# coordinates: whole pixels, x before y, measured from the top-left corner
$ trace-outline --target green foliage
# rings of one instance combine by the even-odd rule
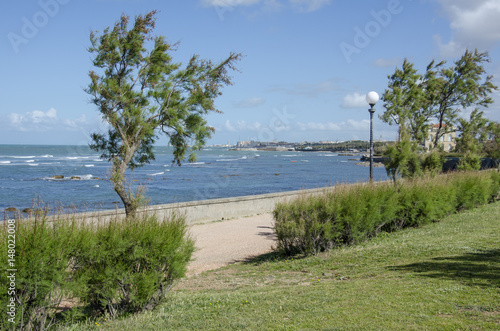
[[[487,156],[495,159],[500,160],[500,123],[492,121],[490,121],[487,128],[487,139],[484,143],[484,151]]]
[[[424,154],[421,161],[422,163],[422,168],[424,173],[431,176],[434,176],[442,172],[443,166],[445,159],[442,150],[438,149],[435,149],[430,152]]]
[[[456,173],[420,179],[407,180],[396,186],[388,183],[378,183],[374,185],[360,185],[341,187],[320,196],[305,197],[296,201],[278,204],[274,210],[275,226],[278,242],[278,250],[287,255],[292,255],[296,253],[313,254],[335,247],[360,243],[376,235],[381,231],[392,231],[410,227],[417,227],[431,222],[435,222],[454,212],[473,208],[493,201],[497,198],[500,188],[500,175],[497,171]]]
[[[489,62],[489,57],[487,52],[471,51],[467,50],[461,58],[454,63],[454,65],[448,68],[443,68],[435,73],[432,84],[436,92],[430,95],[434,96],[430,102],[430,106],[439,125],[437,134],[434,139],[434,147],[438,146],[439,139],[456,125],[459,113],[470,107],[477,106],[488,107],[493,101],[489,95],[498,88],[492,82],[492,76],[483,77],[486,73],[482,64]]]
[[[175,217],[167,222],[161,222],[154,216],[140,218],[136,220],[126,220],[122,223],[110,223],[106,226],[86,230],[79,243],[81,247],[74,256],[75,266],[74,278],[79,279],[84,279],[87,285],[79,294],[80,299],[91,307],[96,314],[104,313],[114,317],[126,313],[152,309],[163,301],[174,280],[184,276],[187,265],[194,249],[194,242],[186,235],[187,226],[182,218]]]
[[[398,203],[399,209],[394,220],[388,223],[387,230],[399,230],[408,227],[414,227],[423,225],[440,219],[455,211],[455,197],[456,191],[454,186],[446,183],[447,177],[441,177],[415,180],[403,183],[399,188],[398,195]]]
[[[2,290],[0,294],[1,312],[0,328],[5,330],[13,326],[21,330],[47,330],[54,322],[54,308],[60,304],[64,296],[68,294],[76,284],[70,280],[67,270],[70,263],[71,246],[77,234],[74,223],[58,221],[49,224],[45,218],[36,218],[33,222],[25,220],[12,220],[3,222],[3,227],[0,231],[0,239],[2,243],[0,260],[4,269],[2,276]],[[8,224],[15,224],[15,250],[14,265],[8,267],[7,258],[7,245],[9,237]],[[6,314],[7,304],[11,297],[15,297],[15,318],[13,323],[7,319],[11,317]],[[14,287],[10,287],[10,282],[4,277],[15,274],[13,281]],[[8,290],[3,286],[9,286]]]
[[[493,192],[492,191],[492,186],[495,186],[494,177],[489,175],[475,175],[459,174],[456,176],[460,179],[453,182],[453,183],[456,188],[456,207],[457,211],[470,209],[476,206],[485,204],[491,201]]]
[[[293,205],[277,204],[274,210],[275,230],[278,240],[278,249],[287,255],[292,255],[298,253],[306,254],[313,253],[318,253],[329,249],[333,245],[338,242],[342,232],[342,224],[333,219],[329,218],[329,210],[330,206],[325,202],[326,197],[319,196],[314,197],[298,199]]]
[[[425,92],[424,79],[407,59],[405,59],[400,70],[397,67],[394,74],[389,76],[389,85],[382,97],[386,110],[383,114],[379,116],[383,121],[391,125],[398,125],[398,141],[401,140],[404,134],[409,134],[413,140],[422,143],[425,138],[426,132],[426,124],[431,115],[427,108],[422,106],[425,101]]]
[[[394,74],[390,75],[388,87],[382,97],[386,110],[380,117],[384,122],[398,126],[398,145],[387,149],[387,155],[392,158],[386,166],[389,175],[395,181],[399,175],[408,179],[421,174],[421,167],[426,172],[435,173],[439,171],[443,160],[437,156],[440,148],[439,141],[446,134],[458,129],[457,150],[464,155],[458,168],[465,170],[479,169],[483,146],[489,134],[491,140],[494,135],[494,124],[488,125],[488,121],[482,117],[483,113],[476,108],[468,120],[459,118],[459,114],[471,107],[487,107],[494,101],[489,95],[498,89],[492,82],[492,76],[487,76],[483,65],[490,60],[487,52],[471,51],[467,50],[451,67],[445,67],[445,62],[435,63],[434,59],[427,67],[424,75],[418,73],[412,64],[405,59],[401,68],[396,68]],[[422,146],[428,134],[428,127],[433,122],[437,122],[437,128],[431,146],[431,152],[437,151],[438,153],[424,156],[418,161],[419,151],[412,147],[406,140]],[[495,154],[495,143],[489,143],[487,147],[490,155]]]
[[[393,145],[388,146],[384,154],[387,158],[385,166],[388,175],[395,182],[400,176],[404,178],[413,178],[422,174],[422,169],[416,143],[404,138]]]
[[[62,300],[73,298],[85,306],[77,307],[63,314],[70,319],[95,317],[103,313],[112,317],[126,313],[152,309],[165,300],[165,295],[171,286],[173,281],[183,276],[194,249],[194,242],[187,234],[187,226],[183,218],[175,216],[170,220],[161,221],[152,216],[112,222],[102,227],[91,226],[83,220],[62,217],[49,221],[44,217],[35,221],[19,220],[5,222],[0,230],[0,240],[5,243],[0,249],[3,272],[2,290],[0,296],[1,329],[15,328],[22,330],[44,330],[61,321],[57,312]],[[13,271],[6,272],[13,267],[7,267],[9,224],[15,224],[16,247],[15,252],[15,287],[7,290],[11,283],[4,278]],[[11,297],[15,298],[15,313],[14,323],[8,320],[7,305]],[[92,316],[87,313],[86,307],[91,308]]]
[[[481,157],[477,154],[472,151],[469,151],[462,155],[458,164],[456,169],[466,171],[480,170],[481,166]]]
[[[200,59],[198,55],[194,55],[183,69],[180,63],[173,62],[171,54],[177,45],[168,43],[163,36],[153,36],[152,32],[155,27],[156,10],[144,15],[136,16],[133,26],[129,28],[129,17],[124,15],[112,28],[107,28],[101,33],[91,31],[89,52],[93,55],[93,64],[99,72],[91,71],[89,75],[91,82],[85,91],[92,97],[92,101],[97,107],[103,118],[110,126],[108,133],[93,133],[91,148],[102,153],[101,157],[111,162],[112,166],[111,180],[115,190],[124,204],[128,216],[132,216],[137,208],[136,197],[125,185],[125,173],[127,168],[132,170],[154,160],[153,145],[159,135],[167,135],[173,148],[174,162],[180,165],[189,149],[193,152],[200,149],[215,130],[207,124],[205,116],[212,112],[219,112],[214,105],[215,98],[220,95],[223,87],[232,84],[228,71],[236,69],[234,63],[241,58],[240,54],[231,53],[229,57],[219,63]],[[196,157],[192,153],[188,160],[192,161]]]
[[[306,254],[315,254],[336,247],[361,242],[377,234],[385,224],[385,220],[393,218],[397,208],[394,185],[381,184],[385,188],[380,190],[372,190],[362,186],[351,186],[339,187],[335,191],[317,196],[305,197],[288,204],[277,204],[274,210],[275,230],[277,236],[278,250],[287,255],[292,255],[296,253]]]

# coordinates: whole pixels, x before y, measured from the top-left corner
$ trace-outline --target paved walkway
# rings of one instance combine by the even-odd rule
[[[188,276],[198,274],[204,271],[216,269],[232,263],[245,260],[271,251],[275,242],[275,238],[273,230],[273,218],[271,213],[217,222],[198,224],[191,226],[190,231],[194,238],[198,249],[193,255],[194,261],[190,262],[187,273]]]

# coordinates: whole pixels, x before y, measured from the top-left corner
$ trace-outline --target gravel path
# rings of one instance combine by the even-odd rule
[[[190,262],[187,273],[188,276],[198,274],[204,271],[216,269],[232,263],[245,260],[271,251],[275,241],[274,233],[272,228],[273,224],[273,218],[271,213],[217,222],[191,225],[190,232],[196,241],[197,250],[193,255],[194,261]]]

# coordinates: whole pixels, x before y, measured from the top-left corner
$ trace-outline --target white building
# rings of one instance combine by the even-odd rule
[[[452,132],[448,132],[441,136],[438,143],[442,147],[445,152],[449,152],[454,150],[456,145],[456,134],[454,126],[451,131]],[[427,152],[434,146],[434,141],[437,134],[439,128],[439,124],[436,124],[429,127],[428,131],[428,135],[424,141],[424,147]],[[446,125],[444,124],[441,132],[445,129]]]

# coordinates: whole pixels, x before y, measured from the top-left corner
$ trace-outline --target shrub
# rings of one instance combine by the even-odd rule
[[[434,150],[428,153],[424,154],[422,161],[422,166],[425,173],[431,175],[431,176],[435,176],[441,173],[442,174],[444,161],[445,161],[443,152],[439,149],[434,149]]]
[[[490,170],[490,175],[491,183],[489,195],[489,202],[493,202],[499,199],[500,199],[500,171],[496,170]]]
[[[404,181],[396,186],[385,183],[378,183],[371,185],[355,185],[340,187],[322,196],[306,197],[284,204],[279,204],[274,211],[275,225],[279,250],[288,255],[296,253],[312,254],[338,246],[355,244],[371,238],[381,231],[392,231],[410,227],[415,227],[437,221],[454,212],[475,207],[497,199],[500,187],[500,173],[496,171],[482,172],[458,173],[420,178]]]
[[[104,226],[93,226],[74,218],[58,218],[50,222],[44,216],[33,221],[24,220],[6,221],[0,229],[0,240],[4,243],[0,250],[0,261],[4,267],[4,273],[2,284],[10,285],[10,280],[4,281],[9,268],[16,268],[14,296],[3,285],[0,294],[1,308],[0,329],[16,328],[23,330],[45,330],[56,322],[57,310],[63,298],[76,298],[79,302],[92,308],[94,315],[104,313],[114,317],[124,313],[152,309],[163,301],[173,281],[183,276],[194,249],[194,242],[187,234],[187,226],[183,218],[175,216],[170,220],[159,221],[154,215],[120,222],[111,222]],[[8,266],[8,246],[9,224],[15,224],[15,265]],[[11,297],[15,298],[15,317],[10,322],[7,314],[8,304]],[[81,310],[75,309],[67,315],[76,316],[83,314]]]
[[[292,255],[297,253],[308,254],[314,254],[329,249],[337,240],[340,236],[341,231],[340,224],[329,217],[333,213],[329,210],[330,206],[324,200],[328,198],[326,196],[319,196],[303,197],[297,200],[292,204],[278,203],[273,211],[275,223],[274,228],[277,235],[278,249],[286,255]]]
[[[163,301],[174,280],[183,276],[194,249],[194,242],[187,234],[187,226],[183,218],[176,216],[171,220],[162,222],[154,216],[144,216],[137,219],[130,219],[119,222],[111,222],[105,227],[87,228],[78,245],[78,250],[74,255],[74,278],[85,280],[86,286],[78,293],[81,300],[90,306],[95,314],[105,313],[113,317],[126,313],[152,309]]]
[[[457,193],[457,203],[456,207],[457,211],[471,209],[480,205],[484,205],[490,201],[493,182],[491,176],[486,176],[482,173],[466,173],[462,174],[458,174],[454,183]]]
[[[46,330],[55,320],[55,309],[61,302],[64,296],[68,294],[74,283],[70,281],[70,276],[67,270],[70,258],[70,253],[73,241],[76,234],[74,224],[60,221],[49,223],[44,216],[43,220],[38,218],[34,222],[23,220],[15,220],[5,221],[0,232],[2,245],[0,250],[2,266],[6,269],[16,269],[16,271],[4,271],[2,278],[9,274],[15,274],[14,286],[10,288],[10,281],[1,281],[10,289],[3,288],[0,294],[1,307],[0,312],[2,316],[0,323],[0,329],[7,329],[14,326],[22,330]],[[7,254],[7,245],[9,237],[8,224],[15,224],[15,253],[13,265],[8,265]],[[15,297],[15,317],[9,321],[12,316],[7,315],[6,309],[11,297]]]

